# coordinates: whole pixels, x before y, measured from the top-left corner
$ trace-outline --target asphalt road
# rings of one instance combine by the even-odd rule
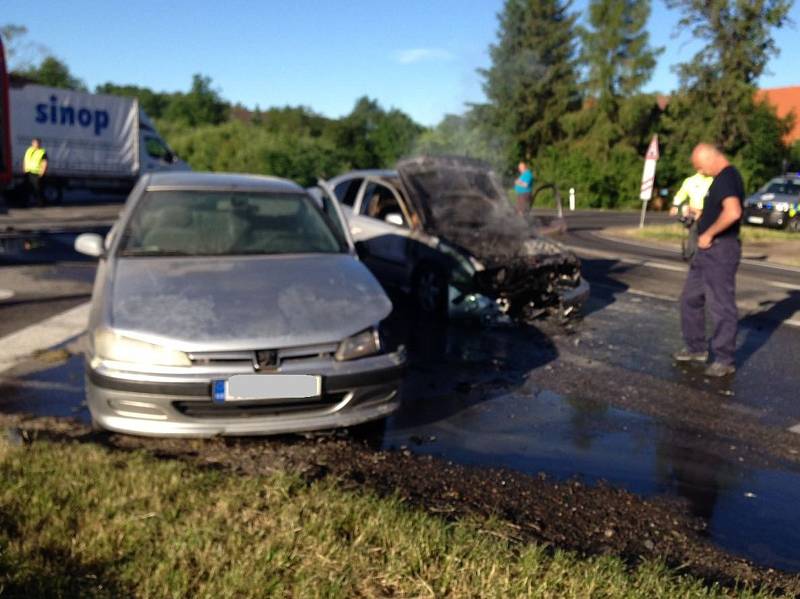
[[[446,328],[406,326],[412,364],[404,393],[405,405],[387,424],[382,444],[478,466],[498,466],[566,478],[578,476],[590,482],[605,480],[644,495],[674,497],[707,522],[710,537],[720,545],[763,564],[800,572],[800,529],[795,509],[800,499],[800,433],[800,408],[796,405],[800,358],[800,330],[795,324],[800,301],[800,272],[758,264],[743,263],[739,276],[740,329],[737,376],[721,382],[706,380],[698,368],[677,367],[668,356],[680,343],[676,305],[686,268],[676,253],[611,241],[601,236],[602,227],[638,222],[638,214],[578,213],[567,215],[569,230],[561,239],[583,258],[583,273],[592,285],[592,295],[582,317],[565,328],[545,321],[526,328],[480,329],[457,326]],[[0,374],[0,410],[84,418],[81,358],[76,355],[80,319],[91,291],[94,265],[69,254],[63,237],[53,257],[40,247],[40,263],[0,265],[0,352],[20,351],[36,342],[67,349],[18,360]],[[412,322],[400,306],[397,318]]]

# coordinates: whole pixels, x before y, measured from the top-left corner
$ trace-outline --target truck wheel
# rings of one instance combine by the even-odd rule
[[[421,265],[415,275],[412,292],[415,305],[422,315],[431,317],[442,318],[447,318],[449,295],[447,276],[443,270],[432,265]]]
[[[46,205],[60,205],[63,200],[63,187],[56,185],[45,185],[42,191]]]

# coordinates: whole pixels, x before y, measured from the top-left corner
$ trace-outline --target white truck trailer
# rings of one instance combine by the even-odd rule
[[[14,178],[6,194],[15,199],[24,201],[27,197],[23,167],[23,157],[33,138],[39,138],[47,154],[48,163],[43,192],[48,203],[60,203],[64,189],[75,188],[102,191],[127,192],[142,173],[170,170],[189,170],[188,165],[177,157],[159,134],[135,98],[89,93],[29,84],[9,89],[10,144]]]

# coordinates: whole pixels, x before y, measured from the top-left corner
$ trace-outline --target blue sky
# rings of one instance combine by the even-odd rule
[[[186,90],[195,71],[209,76],[226,99],[249,106],[304,105],[329,116],[345,115],[362,94],[378,99],[383,106],[400,108],[425,125],[436,124],[445,113],[460,113],[465,103],[482,101],[481,79],[475,70],[489,65],[488,46],[496,39],[497,17],[503,0],[449,0],[349,0],[342,2],[311,0],[245,2],[241,0],[182,0],[162,1],[78,0],[31,3],[4,1],[0,23],[27,25],[29,42],[43,44],[92,87],[107,81],[144,85],[159,90]],[[653,44],[667,47],[648,90],[669,91],[678,84],[670,66],[689,59],[697,49],[687,33],[673,38],[678,16],[666,9],[662,0],[655,0],[649,28]],[[777,33],[781,55],[770,64],[771,74],[762,78],[762,87],[800,84],[793,58],[800,55],[800,37],[795,26]],[[588,0],[575,0],[574,9],[582,15]],[[792,7],[793,20],[800,24],[800,7]],[[28,56],[34,59],[36,52],[29,47]]]

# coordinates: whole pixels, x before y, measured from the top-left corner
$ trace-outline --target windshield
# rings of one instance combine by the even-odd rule
[[[790,195],[796,196],[800,195],[800,183],[785,181],[778,182],[773,182],[769,183],[765,191],[767,193]]]
[[[203,191],[152,191],[146,193],[136,208],[122,237],[119,249],[120,256],[135,256],[182,255],[191,256],[214,255],[340,253],[346,251],[346,242],[337,236],[327,219],[308,196],[303,194],[257,194],[241,192]]]

